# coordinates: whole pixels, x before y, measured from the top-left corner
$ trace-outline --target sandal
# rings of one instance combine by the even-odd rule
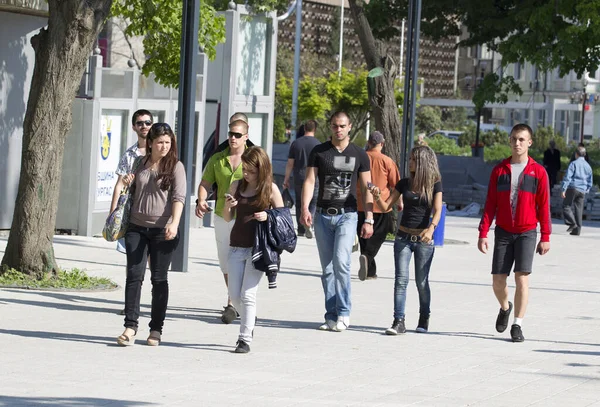
[[[126,334],[127,330],[127,328],[124,333],[120,335],[117,339],[117,343],[122,346],[130,346],[134,345],[135,341],[135,336],[137,332],[133,330],[133,335],[128,335]]]
[[[147,345],[152,346],[159,346],[159,345],[161,341],[161,333],[158,331],[150,331],[150,334],[148,338],[147,339]]]

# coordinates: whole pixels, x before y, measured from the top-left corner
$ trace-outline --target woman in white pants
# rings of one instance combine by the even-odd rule
[[[267,221],[266,209],[284,207],[281,194],[273,179],[271,163],[265,151],[259,147],[250,147],[242,154],[243,179],[232,184],[225,203],[223,214],[224,219],[229,222],[235,217],[235,223],[232,229],[230,240],[230,250],[228,260],[229,284],[228,288],[231,300],[240,314],[240,330],[235,353],[249,353],[256,317],[256,296],[259,283],[264,273],[255,268],[252,261],[252,250],[255,239],[255,231],[257,222]]]

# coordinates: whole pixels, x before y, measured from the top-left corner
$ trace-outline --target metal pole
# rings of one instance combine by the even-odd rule
[[[413,29],[414,13],[413,0],[410,0],[408,12],[408,27],[407,46],[405,70],[404,87],[403,112],[402,129],[401,150],[400,155],[402,162],[397,165],[402,170],[402,174],[408,174],[408,162],[407,158],[408,154],[407,145],[408,145],[409,117],[409,111],[410,105],[409,101],[410,97],[410,86],[412,62],[413,39]]]
[[[292,102],[292,114],[291,123],[292,131],[290,139],[290,143],[296,139],[296,132],[298,108],[298,93],[300,69],[300,57],[301,35],[302,13],[302,0],[297,0],[296,7],[296,34],[295,43],[294,66],[294,78]]]
[[[200,0],[184,0],[182,24],[181,52],[178,110],[177,135],[177,142],[179,150],[179,156],[184,166],[186,174],[186,185],[187,189],[186,200],[180,222],[179,229],[179,244],[173,255],[171,269],[175,271],[188,272],[189,233],[190,217],[190,198],[192,194],[193,151],[195,136],[194,132],[195,124],[196,60],[199,51],[198,43]]]
[[[405,19],[402,19],[401,28],[400,49],[399,73],[399,76],[403,75],[402,74],[403,69],[404,47],[404,37],[405,23]]]
[[[580,139],[580,143],[584,143],[584,124],[585,110],[587,98],[587,94],[584,86],[583,95],[582,109],[581,120],[581,126]]]
[[[418,61],[419,51],[420,29],[421,10],[422,0],[416,0],[415,20],[413,27],[414,31],[413,38],[414,47],[412,60],[413,66],[411,71],[412,81],[412,90],[410,95],[411,101],[410,130],[408,134],[409,136],[409,140],[407,144],[407,152],[413,147],[414,139],[414,132],[416,112],[416,98],[418,79]]]
[[[344,25],[344,18],[345,0],[341,0],[341,4],[340,31],[339,49],[338,72],[338,77],[341,77],[342,69],[343,51],[343,47]]]

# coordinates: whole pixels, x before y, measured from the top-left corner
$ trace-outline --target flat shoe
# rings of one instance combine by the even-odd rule
[[[117,338],[117,343],[122,346],[130,346],[134,345],[135,341],[135,335],[129,336],[124,333]]]
[[[147,339],[147,345],[152,346],[159,346],[161,341],[161,334],[157,331],[151,331],[149,336]]]

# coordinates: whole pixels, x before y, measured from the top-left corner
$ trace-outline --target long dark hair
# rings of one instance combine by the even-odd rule
[[[258,179],[257,182],[257,203],[260,208],[269,208],[271,201],[272,185],[273,181],[272,166],[268,156],[264,150],[257,146],[251,146],[245,150],[241,157],[242,163],[253,167],[257,170]],[[242,178],[240,188],[244,192],[248,186],[248,184],[245,178]]]
[[[171,148],[165,157],[161,159],[159,164],[157,182],[162,190],[166,191],[170,189],[173,183],[174,175],[174,169],[178,161],[177,141],[171,128],[167,123],[154,123],[150,129],[147,135],[146,141],[147,145],[146,147],[147,151],[146,156],[145,163],[150,159],[152,152],[151,143],[161,136],[168,135],[171,140]]]

